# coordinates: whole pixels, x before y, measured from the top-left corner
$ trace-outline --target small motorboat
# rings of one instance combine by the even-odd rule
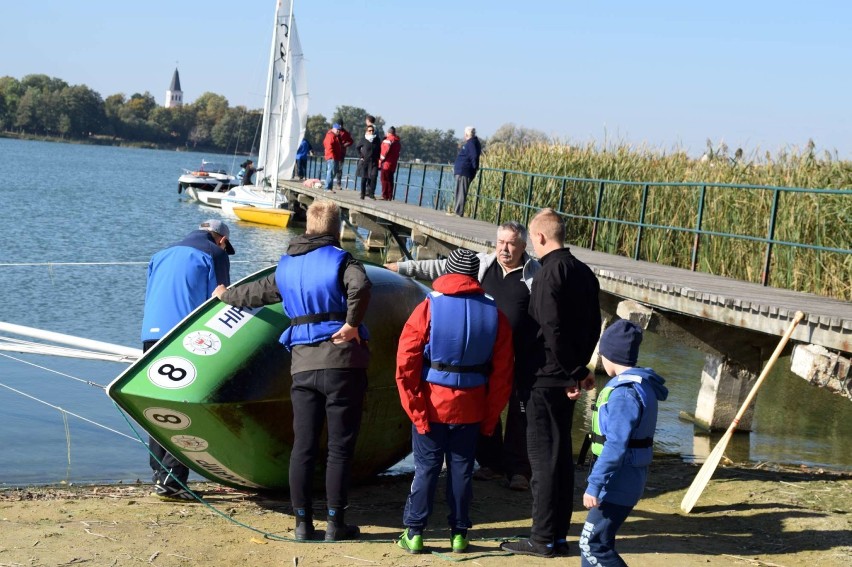
[[[199,200],[197,196],[199,193],[208,191],[213,192],[228,192],[231,188],[239,185],[239,181],[236,176],[229,174],[227,168],[222,164],[202,160],[200,169],[194,170],[185,170],[178,180],[178,193],[185,193],[195,200]]]

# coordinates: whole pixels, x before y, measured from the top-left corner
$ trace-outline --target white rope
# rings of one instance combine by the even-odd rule
[[[3,387],[18,394],[55,409],[63,413],[77,418],[96,426],[130,439],[136,442],[143,443],[140,439],[135,438],[89,419],[64,409],[60,407],[35,397],[0,382],[0,387]],[[74,379],[81,380],[76,378]]]
[[[67,374],[27,361],[7,354],[0,353],[0,356],[38,368],[62,376],[105,390],[105,386],[96,383],[92,381],[86,380]]]

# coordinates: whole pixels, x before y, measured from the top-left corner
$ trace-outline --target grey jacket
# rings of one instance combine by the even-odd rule
[[[447,273],[446,269],[447,259],[442,260],[401,261],[397,263],[398,271],[401,275],[410,276],[422,280],[431,281]],[[539,262],[524,252],[522,257],[523,265],[522,278],[530,290],[534,276],[541,266]],[[481,282],[487,269],[496,262],[496,253],[477,253],[480,263],[478,279]]]

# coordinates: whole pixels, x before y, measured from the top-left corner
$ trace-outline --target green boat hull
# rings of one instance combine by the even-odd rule
[[[107,394],[162,446],[201,476],[224,485],[261,490],[287,490],[289,461],[293,441],[290,363],[290,353],[277,341],[289,322],[280,304],[255,309],[235,308],[212,298],[193,312],[108,386]],[[373,285],[371,302],[365,322],[370,330],[371,365],[368,369],[368,387],[362,424],[353,465],[353,482],[360,482],[382,472],[410,453],[410,423],[400,404],[394,377],[398,339],[408,316],[429,291],[423,284],[376,266],[365,266]],[[241,283],[262,278],[276,270],[273,266],[246,277]],[[325,451],[325,432],[321,443]]]

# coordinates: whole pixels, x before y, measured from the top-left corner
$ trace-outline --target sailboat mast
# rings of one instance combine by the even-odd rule
[[[272,113],[274,102],[274,87],[276,78],[274,71],[276,58],[277,44],[277,33],[279,14],[281,6],[281,0],[276,3],[276,8],[274,16],[270,54],[267,76],[267,86],[265,96],[262,120],[261,135],[260,144],[258,150],[258,165],[263,166],[265,170],[269,165],[269,129],[272,118]],[[260,179],[258,179],[257,184],[260,185]]]
[[[280,155],[283,136],[284,113],[289,105],[292,94],[290,86],[291,82],[291,41],[293,25],[293,7],[294,1],[289,1],[289,8],[287,26],[287,38],[286,47],[284,51],[284,69],[283,86],[285,95],[281,99],[279,111],[279,123],[276,133],[278,139],[275,146],[275,166],[272,175],[273,197],[273,208],[277,208],[278,204],[278,182],[280,162]]]

